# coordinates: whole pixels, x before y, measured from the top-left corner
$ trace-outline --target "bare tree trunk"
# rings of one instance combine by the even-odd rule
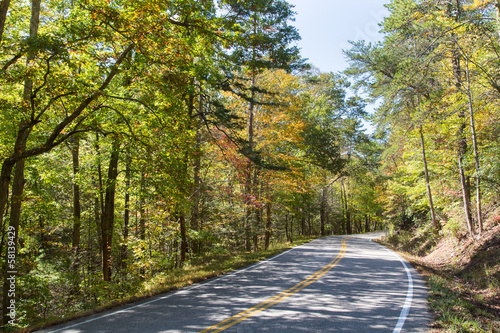
[[[263,220],[263,208],[259,206],[254,208],[255,210],[255,228],[253,234],[253,251],[256,252],[259,250],[259,235],[261,230],[264,229]]]
[[[245,221],[245,235],[246,233],[245,246],[247,251],[251,251],[251,227],[252,209],[251,205],[252,187],[252,175],[253,163],[249,158],[248,162],[245,186],[245,204],[246,208]],[[255,105],[254,101],[255,97],[255,91],[254,89],[256,80],[253,72],[252,76],[251,87],[251,99],[249,107],[248,122],[248,135],[249,155],[251,158],[253,154],[254,144],[254,109]]]
[[[344,206],[345,206],[344,202],[343,189],[343,183],[341,180],[339,188],[340,204],[340,211],[341,219],[339,225],[339,234],[343,234],[344,232],[345,226],[344,228],[345,222],[345,216],[344,218],[345,213]]]
[[[307,207],[307,233],[310,237],[313,233],[312,222],[311,205],[312,204],[308,204]],[[328,214],[327,215],[328,217]]]
[[[472,219],[468,191],[467,181],[464,167],[463,158],[467,150],[467,143],[465,133],[466,124],[464,120],[465,116],[462,110],[460,110],[459,117],[461,123],[457,133],[458,149],[458,162],[461,186],[467,227],[471,236],[475,236],[475,232]],[[457,39],[454,32],[451,36],[454,43],[452,51],[452,56],[451,60],[453,69],[453,73],[455,80],[455,86],[458,92],[462,89],[463,71],[461,68],[461,59],[459,47],[457,45]],[[451,2],[447,4],[446,14],[451,17],[458,23],[461,20],[463,11],[462,5],[460,0],[456,0],[456,10],[453,12],[453,5]]]
[[[146,206],[145,197],[146,186],[145,183],[145,174],[144,170],[141,170],[140,188],[139,203],[139,225],[137,229],[137,216],[136,219],[136,236],[138,235],[139,239],[144,242],[145,240],[145,233],[146,215],[145,204]],[[144,267],[140,267],[140,274],[144,276],[145,272]]]
[[[201,184],[201,179],[200,175],[201,165],[201,120],[197,117],[196,132],[196,141],[194,162],[193,179],[193,200],[190,227],[196,231],[200,231],[200,227],[199,218],[200,212]],[[200,250],[200,242],[194,239],[192,249],[194,253],[199,254]],[[203,96],[200,95],[199,102],[199,112],[201,115],[204,111],[204,105]]]
[[[343,207],[345,214],[345,223],[346,221],[345,228],[345,234],[352,234],[352,228],[351,213],[349,209],[349,204],[348,195],[345,186],[344,182],[342,180],[341,184],[341,188],[342,192],[341,194],[343,203],[344,203]]]
[[[320,232],[321,236],[325,236],[326,213],[326,187],[323,187],[321,193],[320,213]]]
[[[469,232],[471,236],[475,236],[475,232],[471,214],[470,203],[470,197],[468,193],[470,193],[470,189],[468,188],[466,176],[464,167],[463,158],[466,153],[467,149],[467,143],[465,133],[466,124],[464,118],[466,117],[460,109],[459,118],[461,122],[457,135],[458,141],[458,163],[464,206],[467,227]],[[457,88],[461,88],[460,73],[460,59],[457,54],[454,58],[454,71],[457,78]]]
[[[269,197],[268,200],[266,204],[266,218],[267,216],[266,222],[265,241],[264,248],[265,246],[265,250],[269,250],[271,231],[271,201]]]
[[[185,215],[186,214],[182,211],[178,212],[179,217],[179,221],[181,240],[180,248],[180,252],[179,267],[183,267],[184,264],[186,259],[187,247],[186,225]]]
[[[94,222],[96,227],[97,235],[97,240],[99,247],[99,254],[101,258],[102,256],[102,245],[101,247],[102,241],[101,221],[101,217],[102,213],[100,201],[98,193],[94,198]],[[90,243],[90,238],[89,240],[89,245]]]
[[[288,214],[286,214],[285,217],[285,230],[286,240],[289,241],[290,241],[290,239],[288,229]]]
[[[125,186],[124,209],[124,223],[122,233],[123,237],[123,241],[120,258],[121,262],[121,268],[124,269],[127,267],[128,249],[129,223],[130,225],[130,187],[131,171],[130,164],[131,166],[130,150],[130,146],[128,146],[127,149],[125,165]]]
[[[104,210],[102,216],[101,228],[102,232],[102,269],[104,281],[111,281],[111,253],[114,223],[115,201],[116,183],[118,172],[119,153],[120,143],[119,138],[114,138],[113,145],[109,163],[108,174],[106,182]]]
[[[80,195],[80,187],[77,180],[79,172],[79,139],[75,138],[74,140],[70,140],[70,147],[72,156],[73,170],[73,178],[74,176],[73,185],[73,225],[72,242],[72,246],[76,254],[78,254],[80,245],[81,214]]]
[[[245,187],[245,197],[244,201],[245,207],[245,223],[244,227],[245,233],[245,247],[246,251],[250,251],[251,249],[251,220],[252,212],[251,201],[250,196],[251,196],[250,192],[251,184],[250,186],[251,178],[247,177]],[[251,166],[248,167],[251,168]],[[248,174],[248,169],[247,172]]]
[[[104,209],[104,188],[102,168],[102,164],[100,154],[99,134],[96,130],[95,135],[95,145],[96,155],[98,156],[97,163],[97,172],[98,176],[97,183],[98,192],[95,198],[95,219],[97,226],[99,243],[100,255],[102,261],[103,255],[103,246],[104,242],[102,228]]]
[[[73,221],[72,240],[72,244],[73,260],[71,264],[73,273],[77,276],[79,270],[80,262],[80,244],[81,222],[81,215],[80,192],[80,186],[78,182],[79,168],[79,138],[70,138],[69,142],[69,146],[71,153],[72,157],[73,175]],[[77,289],[78,287],[78,279],[74,279],[74,288]]]
[[[464,207],[465,214],[468,230],[471,236],[475,236],[475,231],[473,226],[471,213],[470,206],[470,197],[469,195],[470,191],[468,187],[467,181],[463,165],[463,160],[464,148],[462,143],[458,153],[458,161],[460,177]]]
[[[467,90],[470,118],[470,123],[472,135],[473,146],[475,163],[476,175],[476,195],[477,215],[477,219],[479,227],[479,235],[483,231],[482,208],[481,202],[482,200],[481,196],[480,175],[480,169],[479,156],[475,126],[474,114],[473,101],[473,96],[471,88],[468,60],[466,57],[466,70],[467,86]]]
[[[428,199],[431,215],[431,217],[433,225],[434,233],[438,233],[439,228],[436,217],[433,202],[431,189],[430,184],[429,176],[428,167],[425,150],[425,143],[423,133],[422,125],[420,125],[419,132],[420,132],[420,136],[422,156],[424,167],[426,186],[427,193]]]
[[[253,250],[254,252],[258,251],[258,239],[259,233],[261,229],[262,223],[262,209],[257,205],[253,205],[254,217],[255,215],[252,233],[253,243]],[[256,200],[260,200],[260,186],[259,177],[260,173],[258,168],[254,168],[253,181],[251,193],[252,193]]]
[[[146,215],[145,204],[146,206],[145,199],[145,190],[146,186],[145,183],[145,173],[143,169],[141,172],[140,196],[139,209],[139,237],[143,242],[145,239],[145,233]]]

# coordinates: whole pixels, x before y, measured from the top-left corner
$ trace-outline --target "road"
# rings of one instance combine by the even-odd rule
[[[90,332],[237,332],[273,332],[426,332],[430,316],[427,309],[427,293],[424,283],[413,268],[396,254],[370,240],[379,237],[381,233],[370,233],[365,235],[325,237],[292,249],[271,259],[207,282],[117,309],[40,331],[45,332],[83,333]]]

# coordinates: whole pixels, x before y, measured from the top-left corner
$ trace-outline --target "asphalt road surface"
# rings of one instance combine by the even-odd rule
[[[371,233],[365,235],[325,237],[297,247],[271,259],[207,282],[169,293],[144,301],[40,331],[73,333],[96,332],[246,332],[292,333],[298,332],[426,332],[430,316],[427,309],[427,293],[424,283],[413,268],[396,254],[370,240],[379,237],[382,233]]]

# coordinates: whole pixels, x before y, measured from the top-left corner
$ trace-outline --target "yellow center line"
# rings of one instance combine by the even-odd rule
[[[339,263],[344,256],[346,251],[346,245],[345,241],[350,238],[342,239],[341,245],[342,243],[341,249],[336,258],[319,270],[304,280],[292,287],[267,300],[260,303],[227,319],[198,333],[213,332],[220,332],[252,316],[266,309],[288,297],[298,292],[319,279]]]

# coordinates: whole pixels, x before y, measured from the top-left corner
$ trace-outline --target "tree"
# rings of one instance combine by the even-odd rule
[[[237,82],[236,88],[240,90],[239,95],[249,102],[248,111],[248,121],[247,146],[243,152],[249,157],[246,176],[245,188],[247,199],[253,195],[253,175],[257,173],[253,168],[252,160],[256,161],[254,135],[254,119],[255,107],[259,102],[256,94],[262,91],[257,88],[256,76],[265,69],[284,69],[291,70],[300,64],[298,55],[299,51],[297,47],[289,45],[300,38],[296,29],[287,23],[294,18],[291,6],[285,1],[278,0],[238,1],[228,0],[223,2],[229,18],[226,22],[226,28],[234,32],[233,47],[231,51],[227,56],[232,65],[242,66],[247,73],[250,81],[249,87]],[[252,210],[250,206],[250,199],[247,201],[246,226],[246,247],[249,251],[251,247],[251,222]]]
[[[10,42],[3,44],[1,94],[9,97],[1,108],[17,122],[16,134],[5,139],[8,152],[4,155],[0,177],[0,224],[2,225],[7,202],[12,171],[15,167],[13,194],[14,208],[10,221],[17,235],[18,230],[17,216],[21,206],[24,160],[47,153],[76,134],[94,129],[100,120],[93,117],[96,112],[103,109],[121,114],[108,103],[107,99],[125,99],[141,104],[141,101],[125,96],[115,96],[108,90],[112,87],[116,91],[118,78],[125,81],[136,80],[141,76],[139,69],[154,64],[167,64],[174,66],[186,60],[186,55],[178,50],[188,43],[180,43],[183,31],[196,31],[200,34],[217,35],[194,14],[193,8],[212,10],[213,3],[194,3],[173,6],[168,10],[161,4],[144,4],[136,5],[129,2],[106,4],[96,1],[82,2],[70,8],[48,0],[45,6],[50,9],[44,17],[44,25],[38,29],[40,10],[40,1],[33,1],[29,39],[21,39],[23,26],[19,23],[4,39]],[[104,220],[104,244],[111,244],[109,232],[112,228],[113,192],[106,193],[107,203],[103,212]],[[0,15],[2,32],[4,28],[9,2],[2,1]],[[149,18],[153,12],[158,20],[152,22]],[[15,3],[16,9],[23,10],[23,4]],[[24,91],[18,89],[20,82],[24,82]],[[109,269],[105,269],[105,279],[109,278]],[[178,36],[177,41],[164,36]],[[26,65],[22,65],[20,59],[26,59]],[[104,246],[104,256],[109,246]],[[183,21],[176,20],[180,16],[184,17]],[[10,300],[5,296],[4,305]],[[9,285],[4,282],[4,291]],[[110,170],[116,169],[112,163]],[[17,249],[17,237],[14,243]],[[201,10],[202,16],[207,11]]]
[[[355,43],[352,50],[346,52],[352,62],[352,67],[347,71],[360,79],[363,75],[371,72],[375,81],[369,81],[371,92],[374,97],[384,96],[384,102],[388,107],[382,109],[389,112],[381,115],[381,119],[386,119],[394,126],[406,125],[408,129],[417,128],[419,132],[421,152],[425,177],[426,190],[431,217],[435,232],[440,229],[436,217],[429,176],[429,168],[426,156],[423,126],[425,119],[435,111],[432,107],[422,111],[423,105],[432,105],[433,101],[440,98],[442,88],[436,79],[436,62],[441,60],[442,56],[433,52],[433,48],[429,46],[433,42],[436,33],[433,26],[426,25],[420,21],[420,17],[425,14],[426,8],[413,1],[395,1],[388,6],[392,14],[385,19],[383,31],[388,35],[384,44],[376,47],[367,46],[362,43]],[[390,104],[399,106],[391,109]],[[395,125],[402,120],[402,124]]]
[[[11,169],[15,165],[14,177],[13,181],[9,229],[14,235],[10,242],[9,247],[15,251],[12,251],[7,247],[4,272],[14,272],[5,274],[3,289],[3,325],[10,323],[8,313],[10,312],[9,308],[16,302],[15,293],[10,292],[13,278],[14,286],[17,273],[16,264],[16,259],[18,252],[17,247],[23,190],[25,181],[24,176],[25,158],[19,157],[6,166],[4,162],[0,176],[0,225],[3,225],[3,215],[8,195]],[[29,38],[34,39],[38,37],[38,34],[41,0],[34,0],[32,3]],[[32,99],[33,82],[31,78],[26,78],[24,82],[24,88],[21,109],[26,112]],[[30,133],[25,131],[26,122],[22,120],[19,126],[19,131],[23,135],[17,137],[15,149],[19,149],[22,154],[26,148],[26,137]],[[27,65],[34,60],[35,54],[31,51],[27,56],[26,61]],[[5,21],[5,16],[2,11],[2,18],[0,29],[3,34],[3,25]],[[14,261],[9,260],[10,254],[14,254]],[[2,1],[2,6],[8,7],[8,3],[4,4]],[[15,312],[10,319],[15,320]],[[7,8],[4,9],[6,14]]]
[[[421,179],[425,179],[425,183],[431,218],[435,223],[440,213],[455,214],[447,205],[450,201],[442,195],[448,191],[455,191],[450,171],[453,167],[457,171],[456,178],[462,192],[451,199],[461,198],[464,209],[465,223],[471,235],[476,234],[470,193],[474,185],[469,184],[470,175],[475,168],[476,212],[479,226],[478,230],[482,230],[482,200],[480,179],[485,177],[481,169],[481,136],[477,131],[476,118],[488,112],[488,102],[480,101],[475,95],[491,96],[495,90],[496,70],[492,63],[496,60],[498,30],[492,20],[493,2],[470,2],[456,1],[452,2],[432,1],[393,1],[388,6],[391,13],[384,21],[381,31],[385,33],[385,40],[377,45],[366,45],[362,42],[355,42],[351,50],[346,52],[352,62],[348,73],[357,78],[357,87],[366,87],[373,98],[384,98],[375,116],[378,122],[379,129],[389,133],[388,152],[397,164],[392,170],[393,180],[401,182],[400,205],[415,209],[420,206],[420,199],[416,192],[418,187],[412,188],[408,186],[415,180],[419,173],[413,160],[417,153],[414,146],[418,141],[423,168]],[[432,155],[439,150],[444,157],[437,162]],[[440,195],[436,198],[432,195],[431,186],[436,186]],[[455,167],[451,161],[451,154],[455,154]],[[443,188],[445,182],[450,188]]]

